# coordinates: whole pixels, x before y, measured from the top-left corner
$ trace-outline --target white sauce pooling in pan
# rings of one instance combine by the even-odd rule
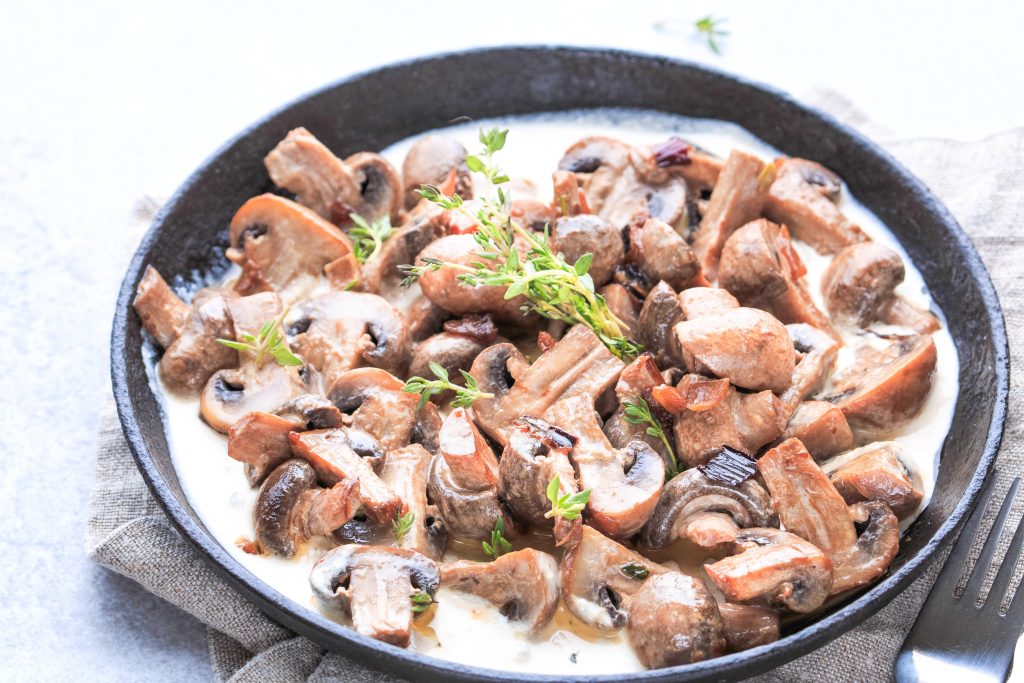
[[[426,627],[417,629],[412,650],[475,666],[560,675],[626,672],[642,670],[623,633],[609,637],[580,636],[566,629],[568,621],[562,612],[538,638],[526,639],[484,599],[441,589],[434,617]],[[161,390],[165,422],[175,468],[191,505],[213,535],[235,559],[269,585],[302,606],[319,611],[306,578],[314,562],[328,549],[328,543],[311,543],[306,554],[294,559],[249,555],[234,545],[237,538],[254,536],[251,514],[257,492],[246,483],[242,465],[226,456],[226,438],[205,425],[198,417],[198,399],[181,399]],[[471,153],[478,150],[477,130],[497,125],[511,128],[505,149],[496,158],[511,177],[532,180],[541,199],[551,197],[551,175],[566,148],[586,135],[608,135],[632,144],[650,144],[676,134],[724,157],[735,147],[770,160],[782,154],[734,124],[647,112],[620,110],[596,110],[479,121],[456,125],[442,131],[460,140]],[[934,335],[938,357],[933,387],[922,413],[895,437],[922,477],[926,505],[935,484],[938,456],[951,422],[958,389],[958,360],[953,342],[945,327]],[[844,191],[839,208],[875,240],[900,252],[906,264],[906,279],[897,292],[917,305],[937,312],[920,275],[894,237],[874,215]],[[819,281],[830,259],[797,242],[798,250],[808,269],[807,284],[820,306]],[[389,146],[382,154],[399,169],[414,137]],[[849,361],[849,352],[840,352],[839,365]]]

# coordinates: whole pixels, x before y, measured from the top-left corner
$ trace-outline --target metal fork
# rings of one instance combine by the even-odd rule
[[[1005,681],[1011,669],[1015,647],[1024,625],[1024,585],[1016,591],[1005,614],[1000,614],[1000,607],[1007,593],[1024,541],[1024,519],[1018,526],[983,605],[978,607],[977,602],[997,545],[1021,483],[1019,476],[1012,483],[964,589],[958,597],[955,592],[992,494],[996,474],[993,473],[976,508],[961,533],[913,626],[903,644],[895,664],[895,678],[898,683],[949,681],[964,683],[971,681]]]

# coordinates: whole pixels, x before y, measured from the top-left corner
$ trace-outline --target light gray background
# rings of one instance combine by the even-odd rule
[[[861,2],[840,5],[818,1],[520,2],[502,10],[496,3],[352,2],[290,3],[254,1],[232,5],[185,0],[168,3],[0,1],[0,345],[0,458],[0,670],[6,679],[209,680],[204,628],[122,578],[92,566],[81,549],[93,464],[94,431],[108,390],[108,337],[114,297],[124,268],[155,207],[213,150],[250,122],[302,93],[353,72],[397,59],[475,45],[511,43],[561,43],[616,46],[674,55],[714,65],[801,95],[814,87],[828,86],[847,95],[876,123],[900,135],[975,139],[1024,123],[1024,90],[1020,86],[1024,52],[1018,31],[1024,20],[1021,3]],[[710,12],[728,19],[721,57],[711,53],[690,28],[694,20]],[[658,20],[668,20],[664,31],[651,28]]]

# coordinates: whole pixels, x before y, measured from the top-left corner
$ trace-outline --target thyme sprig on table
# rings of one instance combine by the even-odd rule
[[[710,14],[694,22],[694,25],[699,33],[705,36],[708,45],[713,52],[720,55],[720,49],[716,39],[719,37],[729,36],[728,31],[722,30],[721,25],[727,20],[724,18],[715,18]]]
[[[467,166],[486,177],[495,188],[495,196],[482,198],[476,214],[470,214],[461,198],[456,194],[448,196],[435,186],[424,185],[417,191],[421,196],[443,208],[461,211],[476,220],[477,228],[473,236],[479,248],[479,260],[466,265],[427,257],[420,266],[406,265],[400,268],[406,276],[402,285],[409,286],[425,273],[445,268],[461,271],[457,279],[466,286],[506,286],[505,300],[522,295],[529,302],[523,306],[524,313],[535,312],[542,316],[570,324],[583,324],[590,328],[613,354],[621,358],[633,358],[642,351],[642,347],[626,337],[629,327],[609,309],[603,296],[597,293],[589,271],[594,255],[588,252],[572,264],[551,247],[549,230],[536,234],[511,219],[511,196],[501,186],[510,179],[494,162],[494,155],[504,147],[508,131],[495,128],[486,132],[481,129],[479,138],[484,147],[480,154],[467,157]]]
[[[348,234],[353,243],[353,255],[360,264],[364,264],[376,258],[382,248],[384,243],[394,232],[389,216],[385,215],[369,222],[359,214],[351,214],[350,218],[355,226],[348,230]]]
[[[546,496],[551,504],[551,509],[545,513],[544,518],[560,517],[569,520],[579,519],[589,499],[591,494],[591,488],[576,493],[559,495],[560,479],[556,475],[549,483],[546,490]]]
[[[303,360],[292,352],[288,346],[282,326],[283,321],[289,310],[286,307],[276,319],[264,322],[256,335],[248,334],[240,334],[240,340],[232,340],[220,338],[215,339],[218,343],[241,352],[254,354],[257,368],[262,369],[265,357],[269,355],[282,366],[296,366],[303,365]]]
[[[483,541],[482,544],[483,551],[488,555],[495,559],[508,552],[512,549],[512,545],[504,536],[505,525],[502,517],[497,517],[491,535],[491,542]]]
[[[659,439],[665,447],[670,458],[667,468],[666,478],[670,479],[678,473],[678,462],[674,450],[669,441],[661,423],[653,414],[647,401],[639,395],[631,399],[624,400],[622,404],[624,408],[624,418],[630,424],[647,425],[644,433]]]
[[[402,388],[402,392],[420,394],[420,400],[417,407],[422,408],[432,396],[447,390],[455,391],[456,397],[449,404],[453,407],[468,407],[479,398],[493,398],[495,394],[480,391],[476,379],[466,371],[458,369],[464,380],[466,386],[459,386],[451,382],[448,371],[442,366],[435,362],[430,362],[428,366],[437,379],[431,380],[417,376],[410,377]]]

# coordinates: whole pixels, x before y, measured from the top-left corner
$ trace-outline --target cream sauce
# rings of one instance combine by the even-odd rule
[[[412,650],[471,665],[550,674],[591,674],[636,671],[643,669],[622,633],[607,636],[588,630],[563,609],[540,635],[528,639],[482,598],[440,589],[430,622],[417,625]],[[239,563],[276,590],[309,610],[320,611],[308,584],[309,570],[328,548],[326,540],[314,541],[296,559],[250,555],[236,546],[235,540],[254,535],[251,515],[257,492],[246,483],[241,464],[226,456],[226,438],[198,420],[198,401],[174,396],[160,387],[157,393],[163,397],[163,414],[175,468],[190,503],[211,533]],[[478,149],[477,130],[496,125],[511,127],[506,147],[496,158],[511,177],[531,180],[541,199],[551,198],[550,177],[565,149],[584,135],[607,135],[634,144],[651,144],[676,134],[725,157],[735,147],[771,160],[781,154],[734,124],[654,113],[620,110],[598,110],[469,122],[446,128],[443,132],[460,140],[472,152]],[[946,327],[934,335],[939,357],[932,390],[922,413],[895,436],[924,482],[926,504],[931,495],[937,472],[938,456],[950,425],[958,388],[958,357]],[[872,238],[899,251],[907,266],[907,275],[898,292],[919,306],[929,307],[942,317],[930,298],[921,277],[889,230],[869,211],[844,191],[840,208]],[[796,247],[807,266],[807,284],[820,305],[819,281],[830,260],[799,243]],[[399,169],[406,152],[417,138],[409,138],[383,150],[383,155]],[[682,555],[660,554],[667,566],[678,569]],[[701,572],[693,556],[684,571]],[[849,353],[844,348],[839,364],[849,363]],[[159,383],[151,367],[151,381]],[[450,549],[446,559],[455,559]]]

